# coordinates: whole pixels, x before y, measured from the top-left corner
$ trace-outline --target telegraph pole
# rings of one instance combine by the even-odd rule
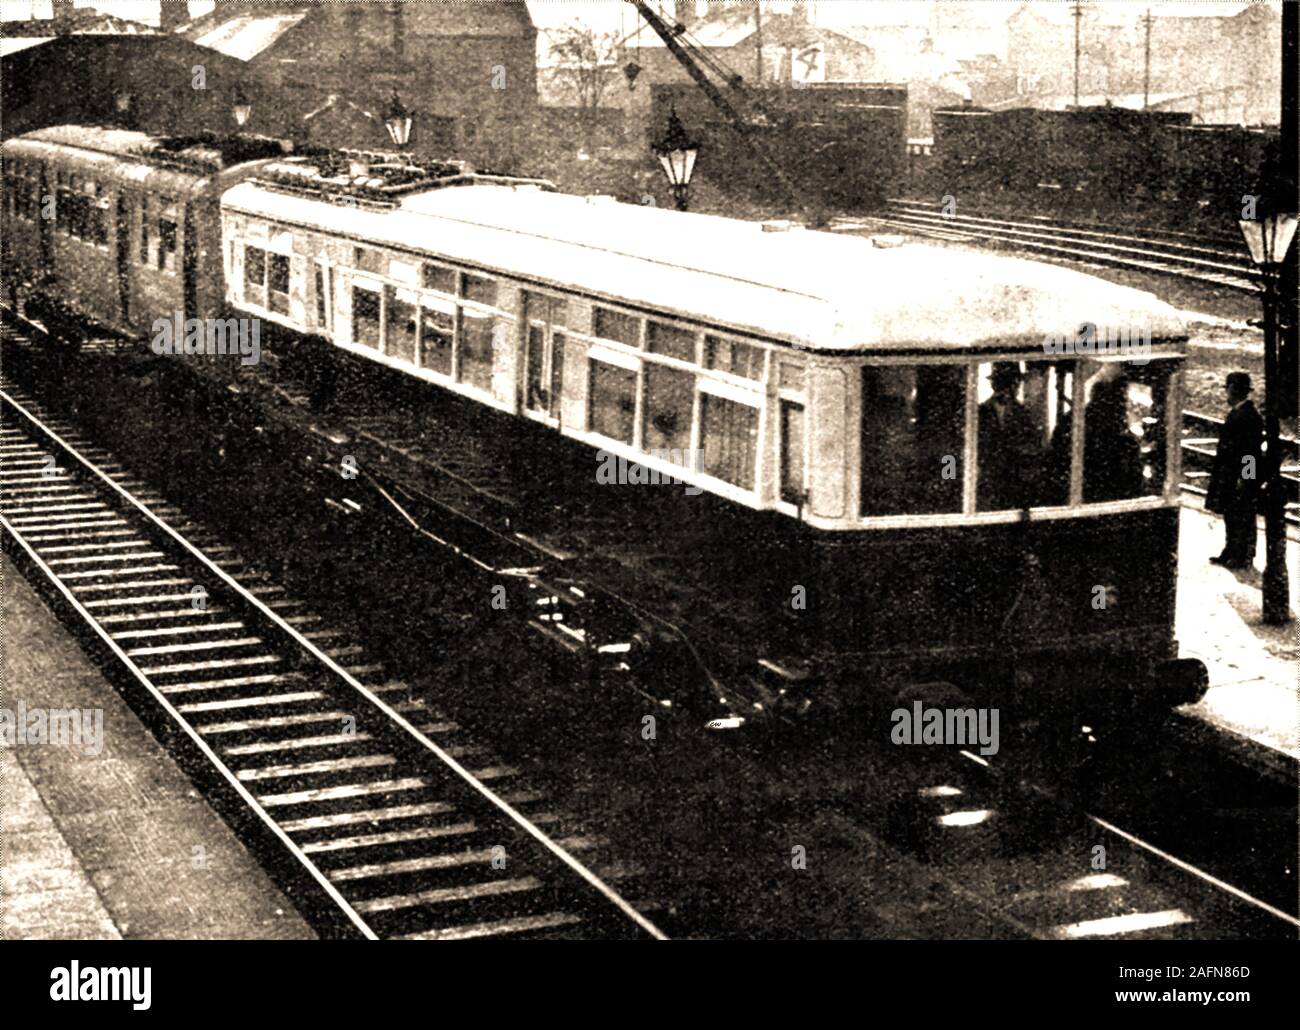
[[[1152,15],[1148,7],[1142,19],[1145,31],[1144,54],[1144,94],[1143,111],[1147,110],[1149,106],[1150,82]]]
[[[762,30],[762,0],[755,0],[755,17],[756,29],[755,33],[756,85],[761,88],[763,84]]]
[[[1081,2],[1075,2],[1072,12],[1075,21],[1074,34],[1074,67],[1073,88],[1074,108],[1079,108],[1080,35],[1081,20],[1083,16],[1083,6]]]

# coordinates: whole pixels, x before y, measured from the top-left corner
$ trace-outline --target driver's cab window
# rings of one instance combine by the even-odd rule
[[[1081,363],[1086,395],[1082,477],[1082,500],[1087,504],[1163,495],[1165,489],[1166,467],[1166,428],[1170,363],[1166,361],[1143,362],[1089,361]]]
[[[993,511],[1069,504],[1071,483],[1071,414],[1076,362],[1035,362],[999,361],[980,364],[977,381],[977,474],[976,511]]]

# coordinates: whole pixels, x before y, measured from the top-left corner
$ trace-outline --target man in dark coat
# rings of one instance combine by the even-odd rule
[[[1252,388],[1249,374],[1242,372],[1232,372],[1226,378],[1227,399],[1230,409],[1219,435],[1206,503],[1207,509],[1222,515],[1225,522],[1226,542],[1222,553],[1209,561],[1230,568],[1247,568],[1253,563],[1256,546],[1256,509],[1263,468],[1262,445],[1263,421],[1249,396]]]
[[[1021,381],[1025,378],[1017,362],[997,362],[990,373],[992,396],[980,405],[978,429],[979,434],[977,462],[978,468],[977,510],[988,511],[1020,508],[1032,505],[1042,458],[1042,450],[1032,416],[1018,397]]]

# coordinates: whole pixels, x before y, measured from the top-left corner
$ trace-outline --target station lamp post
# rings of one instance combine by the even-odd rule
[[[688,192],[700,146],[689,138],[674,108],[670,110],[666,133],[652,148],[659,160],[672,191],[676,207],[680,212],[688,209]]]
[[[1288,572],[1286,566],[1285,499],[1282,482],[1279,416],[1282,382],[1279,365],[1278,318],[1280,272],[1297,229],[1296,198],[1292,189],[1287,195],[1275,184],[1275,188],[1262,191],[1255,219],[1241,220],[1239,224],[1253,260],[1258,268],[1264,312],[1265,388],[1265,427],[1267,450],[1265,461],[1265,568],[1263,582],[1263,622],[1278,625],[1291,621]]]
[[[384,124],[393,144],[400,149],[406,147],[409,141],[413,122],[413,113],[403,105],[396,89],[393,89],[388,105],[385,112]]]
[[[251,112],[251,102],[244,93],[241,86],[236,85],[232,98],[232,114],[238,128],[243,128],[249,119]]]

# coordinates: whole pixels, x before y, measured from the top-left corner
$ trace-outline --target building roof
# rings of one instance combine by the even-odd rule
[[[246,61],[250,60],[274,44],[280,37],[300,23],[310,12],[308,8],[298,10],[263,15],[243,14],[220,21],[205,29],[201,28],[191,36],[194,42],[218,51],[230,57]]]
[[[804,230],[766,233],[755,223],[505,186],[465,186],[415,193],[389,211],[361,210],[281,193],[248,181],[223,195],[223,207],[280,223],[303,225],[425,254],[459,260],[482,268],[698,319],[810,349],[825,351],[1038,347],[1050,335],[1071,337],[1080,323],[1149,328],[1152,339],[1182,339],[1186,333],[1175,310],[1154,296],[1057,266],[1003,256],[915,244],[881,250],[865,238]]]

